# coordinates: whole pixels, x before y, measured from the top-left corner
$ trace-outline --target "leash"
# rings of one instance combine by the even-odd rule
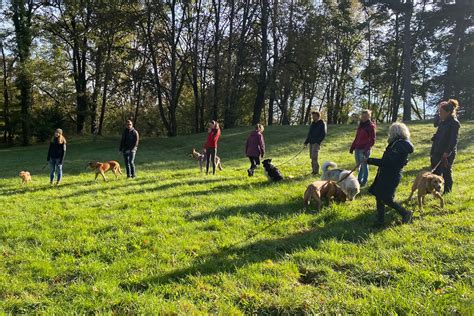
[[[285,161],[284,162],[277,165],[275,166],[279,167],[289,162],[299,156],[306,148],[304,146],[299,152],[289,159]]]
[[[449,167],[449,165],[447,161],[447,158],[450,157],[452,153],[451,151],[448,156],[448,157],[444,158],[443,156],[440,160],[431,171],[431,173],[434,173],[441,164],[442,162],[446,162],[447,167]]]

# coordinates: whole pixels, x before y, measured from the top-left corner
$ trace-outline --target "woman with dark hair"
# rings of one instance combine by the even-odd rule
[[[396,210],[402,217],[403,224],[411,222],[412,216],[412,212],[405,209],[401,205],[394,201],[395,193],[401,179],[403,167],[407,164],[409,154],[413,153],[414,148],[409,139],[410,135],[408,127],[402,123],[393,123],[389,129],[388,145],[385,150],[381,159],[371,158],[366,159],[368,164],[378,166],[378,171],[373,183],[369,189],[369,192],[376,197],[376,201],[378,217],[377,224],[381,226],[384,222],[385,206],[388,206]]]
[[[216,172],[216,159],[217,147],[217,143],[221,134],[221,131],[219,125],[216,121],[213,120],[208,123],[208,134],[206,142],[204,145],[204,148],[206,152],[206,174],[209,174],[209,170],[211,159],[212,159],[213,174],[217,173]]]
[[[50,185],[53,185],[56,171],[57,173],[57,180],[56,185],[60,185],[62,177],[62,168],[66,151],[66,140],[61,129],[57,128],[55,131],[48,150],[47,161],[50,167]]]
[[[453,182],[452,175],[452,167],[456,154],[460,124],[456,117],[456,114],[458,106],[458,100],[451,99],[440,103],[437,115],[435,117],[435,121],[434,125],[438,129],[432,138],[432,145],[430,154],[431,166],[434,170],[435,174],[443,176],[445,182],[444,193],[449,193],[452,189]]]

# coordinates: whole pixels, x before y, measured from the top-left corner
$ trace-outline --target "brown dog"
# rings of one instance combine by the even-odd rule
[[[440,207],[443,208],[444,206],[444,200],[441,194],[444,188],[444,180],[442,177],[427,171],[421,171],[417,176],[413,184],[411,189],[411,193],[407,200],[411,200],[413,195],[416,190],[418,190],[418,203],[420,211],[423,211],[423,207],[424,199],[425,195],[432,194],[440,200]]]
[[[22,179],[22,185],[24,185],[30,183],[32,180],[30,173],[27,171],[21,171],[19,174],[19,175]]]
[[[109,161],[105,162],[90,162],[86,165],[95,171],[95,179],[96,181],[99,174],[103,177],[104,181],[107,181],[107,178],[105,177],[105,173],[110,170],[112,171],[115,176],[116,180],[118,178],[118,174],[122,175],[122,172],[119,163],[116,161]]]
[[[342,190],[336,183],[335,181],[315,181],[308,186],[304,194],[304,205],[305,207],[309,206],[311,199],[316,203],[317,210],[320,210],[323,198],[329,201],[333,197],[336,201],[345,202],[347,198],[346,194]]]

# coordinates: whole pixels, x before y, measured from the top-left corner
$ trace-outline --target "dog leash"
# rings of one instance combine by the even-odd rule
[[[306,148],[304,146],[298,153],[289,159],[280,164],[279,164],[275,166],[279,167],[289,162],[299,156]]]
[[[444,158],[443,156],[440,160],[431,171],[431,173],[434,173],[444,160],[445,162],[446,160],[446,163],[449,167],[448,161],[447,163],[447,158],[450,157],[452,153],[451,151],[448,156],[448,157]]]

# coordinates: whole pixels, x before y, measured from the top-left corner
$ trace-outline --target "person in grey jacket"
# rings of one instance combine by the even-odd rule
[[[136,174],[135,173],[135,166],[134,162],[139,142],[139,134],[137,130],[133,126],[133,122],[130,120],[126,120],[126,127],[123,132],[121,140],[120,145],[119,151],[123,154],[127,174],[127,178],[135,178]]]
[[[320,113],[316,111],[312,111],[311,116],[312,114],[312,122],[306,139],[304,143],[305,148],[309,143],[309,149],[312,167],[312,174],[315,175],[319,174],[319,168],[318,157],[320,149],[321,144],[324,139],[326,135],[326,126],[325,122],[321,118]]]

